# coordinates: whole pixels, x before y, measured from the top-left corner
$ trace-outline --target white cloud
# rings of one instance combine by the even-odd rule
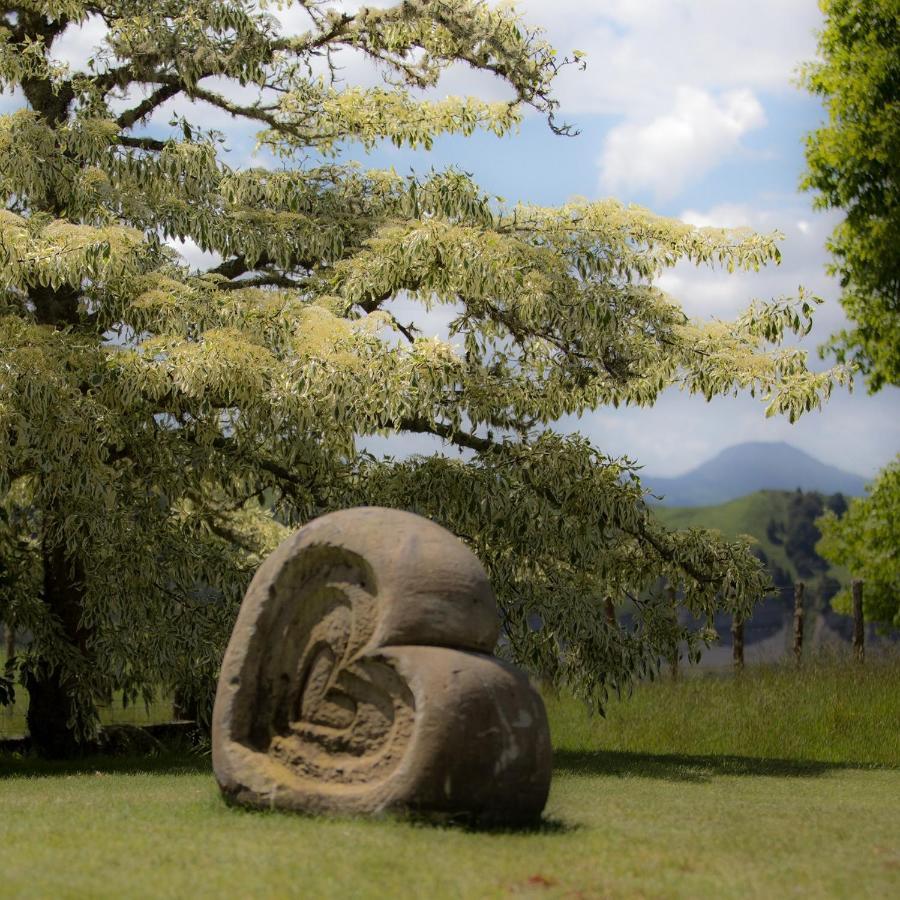
[[[221,263],[222,257],[217,253],[203,250],[192,240],[169,239],[164,242],[174,250],[179,253],[185,263],[193,269],[201,271],[205,271]]]
[[[680,263],[657,280],[658,286],[672,295],[691,317],[730,319],[741,313],[753,298],[770,299],[795,293],[799,285],[826,301],[816,312],[814,331],[801,343],[812,348],[844,324],[843,312],[837,301],[839,290],[836,280],[826,275],[826,239],[841,217],[838,213],[810,214],[809,199],[798,195],[771,198],[769,205],[719,204],[706,209],[684,209],[677,218],[699,227],[749,228],[760,233],[780,232],[784,237],[778,245],[782,255],[781,265],[770,264],[759,271],[728,273],[720,268],[698,267],[688,263]]]
[[[588,68],[585,73],[566,68],[555,81],[564,116],[592,113],[645,116],[671,97],[672,85],[687,85],[716,92],[739,88],[763,91],[790,90],[798,63],[815,55],[815,30],[821,27],[822,17],[816,0],[707,0],[563,0],[518,0],[527,23],[545,27],[547,39],[563,53],[576,48],[587,52]]]
[[[737,148],[743,134],[765,124],[765,115],[759,102],[750,90],[731,91],[718,98],[701,89],[682,86],[677,88],[672,109],[644,122],[627,122],[612,129],[607,134],[599,161],[601,188],[606,191],[653,189],[659,199],[670,199]]]
[[[707,210],[686,209],[679,215],[679,219],[697,227],[729,228],[750,227],[760,229],[773,227],[773,219],[778,217],[770,211],[753,208],[744,204],[719,204]]]
[[[4,115],[12,113],[26,106],[27,101],[22,90],[18,86],[7,92],[0,92],[0,115]]]
[[[604,140],[599,161],[603,191],[651,188],[660,200],[669,199],[739,147],[742,135],[764,124],[761,101],[769,95],[795,91],[797,65],[816,54],[815,32],[823,23],[817,0],[718,0],[701,3],[689,0],[519,0],[527,23],[545,26],[547,39],[563,53],[577,48],[587,53],[588,71],[565,68],[555,81],[555,92],[560,101],[560,119],[578,124],[579,118],[595,113],[622,118]]]
[[[108,28],[102,19],[96,15],[91,15],[86,18],[84,22],[79,25],[71,25],[52,43],[51,54],[54,59],[67,65],[74,71],[87,71],[86,63],[96,49],[101,46],[108,32]]]

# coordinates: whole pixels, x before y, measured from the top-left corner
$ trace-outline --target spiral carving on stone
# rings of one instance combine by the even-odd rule
[[[430,521],[402,511],[362,507],[322,516],[291,536],[262,564],[248,589],[223,662],[213,716],[213,762],[217,779],[227,799],[250,806],[344,813],[404,810],[503,822],[529,821],[541,813],[549,788],[551,750],[543,702],[523,673],[491,655],[499,630],[495,598],[479,561],[457,538]]]

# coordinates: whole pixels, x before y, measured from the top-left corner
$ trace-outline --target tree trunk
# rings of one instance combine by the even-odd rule
[[[26,719],[32,746],[39,755],[51,758],[66,758],[77,755],[82,750],[72,726],[77,711],[64,672],[59,665],[38,664],[26,674],[25,686],[30,698]],[[81,623],[83,595],[83,570],[77,561],[70,558],[62,547],[48,548],[45,543],[43,556],[44,570],[43,599],[61,625],[62,633],[69,644],[82,655],[86,654],[88,633]]]
[[[172,714],[175,721],[192,721],[197,722],[199,717],[198,714],[199,710],[196,698],[189,696],[182,688],[177,688],[174,693]]]

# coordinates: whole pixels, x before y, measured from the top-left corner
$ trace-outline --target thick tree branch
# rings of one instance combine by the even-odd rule
[[[401,421],[398,430],[419,433],[432,434],[459,446],[474,450],[478,452],[487,452],[498,449],[500,445],[495,442],[461,430],[455,429],[448,424],[430,421],[424,418],[406,418]]]
[[[250,271],[267,266],[270,261],[264,253],[256,263],[252,270],[248,263],[245,256],[241,255],[225,260],[219,265],[209,270],[209,274],[218,274],[230,279],[236,278]]]
[[[219,290],[239,290],[251,288],[272,287],[276,287],[286,289],[299,289],[303,285],[285,276],[274,273],[269,274],[264,274],[257,277],[244,280],[235,280],[225,283],[216,284]]]
[[[408,326],[404,326],[393,314],[388,313],[388,315],[392,324],[410,343],[414,343],[418,330],[411,322]]]
[[[116,120],[118,126],[123,129],[127,129],[150,114],[169,99],[180,93],[183,89],[183,85],[174,82],[163,84],[136,106],[122,113]]]
[[[121,146],[149,151],[158,152],[165,148],[168,142],[148,137],[137,137],[126,135],[119,135],[116,142]]]
[[[244,255],[239,255],[225,260],[217,266],[209,270],[209,274],[217,274],[233,280],[250,272],[259,272],[262,279],[276,279],[289,277],[280,272],[265,271],[271,266],[275,265],[274,260],[265,251],[251,266]],[[315,267],[316,261],[308,259],[295,259],[290,261],[289,269],[304,269],[308,271]],[[236,281],[231,285],[222,285],[226,287],[237,288],[248,286],[249,282]],[[297,283],[291,282],[289,286],[297,287]]]
[[[189,92],[192,99],[199,99],[227,112],[232,116],[237,118],[244,117],[257,121],[263,122],[271,128],[294,136],[303,139],[305,137],[301,130],[277,118],[274,113],[278,106],[266,107],[258,105],[242,105],[231,101],[221,95],[196,85]],[[180,80],[171,79],[170,83],[177,84],[180,91],[182,84]]]
[[[288,37],[272,41],[271,48],[276,51],[290,51],[299,54],[318,50],[335,40],[347,31],[347,26],[354,22],[356,15],[345,13],[335,20],[330,28],[317,34],[311,33],[296,37]]]
[[[298,475],[276,461],[257,454],[250,454],[244,449],[237,446],[231,438],[219,437],[212,440],[212,446],[216,449],[236,457],[257,466],[261,469],[274,476],[281,482],[290,486],[295,489],[302,489],[306,494],[315,497],[314,487],[315,483],[312,479]]]

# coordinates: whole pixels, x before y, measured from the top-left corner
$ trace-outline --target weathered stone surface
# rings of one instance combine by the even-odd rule
[[[398,810],[508,824],[539,817],[551,782],[551,747],[543,702],[523,672],[490,655],[499,633],[495,598],[481,564],[462,542],[432,522],[409,513],[379,508],[360,508],[323,515],[286,540],[260,567],[246,594],[223,662],[213,716],[213,765],[218,782],[227,799],[257,807],[279,807],[313,812],[364,813]]]

